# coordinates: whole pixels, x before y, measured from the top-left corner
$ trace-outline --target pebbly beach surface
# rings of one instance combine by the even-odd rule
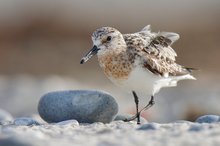
[[[193,146],[197,145],[202,146],[218,146],[220,143],[220,122],[206,123],[197,123],[185,121],[179,121],[165,124],[155,123],[146,122],[140,125],[136,125],[136,121],[127,122],[119,121],[115,121],[105,124],[100,122],[96,122],[91,124],[85,124],[79,123],[75,120],[65,121],[66,122],[57,123],[23,126],[18,126],[13,124],[0,126],[0,145],[4,146],[57,146],[61,145],[70,146],[74,145],[81,146],[119,146],[123,145],[130,146],[141,146],[145,145],[150,146],[165,146],[163,145],[170,146]]]
[[[123,119],[133,116],[129,114],[118,114],[118,105],[115,99],[109,94],[102,91],[86,90],[69,90],[67,91],[61,91],[51,92],[43,95],[40,100],[38,106],[38,110],[39,114],[31,117],[25,117],[13,118],[9,112],[0,109],[0,146],[58,146],[62,145],[69,146],[75,145],[80,146],[119,146],[123,145],[130,146],[141,146],[145,145],[150,146],[193,146],[197,145],[202,146],[220,146],[220,116],[216,115],[204,115],[198,118],[193,122],[181,120],[168,123],[156,123],[148,121],[142,117],[140,125],[137,125],[136,121],[123,122]]]

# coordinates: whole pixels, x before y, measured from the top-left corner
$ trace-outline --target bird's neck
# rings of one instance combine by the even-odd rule
[[[126,54],[126,49],[125,47],[122,47],[118,48],[110,48],[104,49],[106,50],[102,52],[98,52],[98,58],[100,65],[103,64],[109,63],[117,60],[124,56],[125,52]]]

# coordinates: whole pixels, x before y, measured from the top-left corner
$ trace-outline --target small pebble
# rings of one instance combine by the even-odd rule
[[[204,126],[200,124],[192,124],[189,129],[189,131],[197,132],[203,130],[204,128]]]
[[[78,121],[74,120],[68,120],[60,122],[59,122],[54,125],[61,125],[59,126],[68,125],[75,126],[79,126],[79,125]]]
[[[197,118],[195,122],[200,123],[215,123],[220,121],[220,116],[214,115],[206,115],[202,116],[198,118]]]
[[[19,126],[25,126],[36,125],[40,125],[37,121],[31,118],[26,117],[22,117],[20,118],[16,118],[13,123],[14,125]]]
[[[140,126],[137,130],[156,130],[160,128],[160,124],[154,123],[146,123],[148,124],[144,124]]]
[[[13,137],[5,138],[1,138],[0,136],[0,146],[32,146],[32,144],[29,144],[22,141],[16,139],[15,136]]]

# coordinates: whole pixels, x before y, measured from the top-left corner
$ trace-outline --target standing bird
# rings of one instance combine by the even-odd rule
[[[129,34],[124,34],[120,33],[117,29],[110,27],[102,27],[98,29],[92,34],[93,48],[82,58],[80,63],[82,64],[87,61],[93,56],[97,54],[99,63],[105,74],[112,82],[121,87],[131,92],[132,92],[136,106],[136,115],[124,121],[129,121],[133,120],[137,118],[137,124],[140,124],[140,115],[142,111],[148,109],[154,105],[154,95],[163,87],[171,87],[176,86],[179,80],[191,79],[195,80],[195,78],[190,74],[193,68],[188,68],[180,65],[175,62],[176,52],[170,47],[174,42],[179,39],[179,35],[175,33],[169,32],[151,32],[150,25],[148,25],[140,31],[135,33]],[[136,92],[151,94],[151,98],[148,104],[144,108],[139,111],[139,99]]]

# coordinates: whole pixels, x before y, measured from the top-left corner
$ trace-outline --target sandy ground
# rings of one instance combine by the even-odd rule
[[[210,124],[204,123],[202,124],[183,121],[176,122],[164,124],[154,123],[145,123],[141,125],[137,125],[136,122],[131,122],[127,123],[120,121],[116,121],[109,124],[98,123],[90,124],[80,124],[76,121],[71,121],[73,122],[67,123],[33,126],[0,126],[0,146],[7,145],[13,146],[24,145],[39,146],[37,145],[46,146],[57,146],[61,145],[70,146],[74,145],[81,146],[119,146],[123,145],[130,146],[141,146],[145,145],[150,146],[178,146],[193,146],[197,145],[202,146],[220,146],[220,123],[214,123]]]

